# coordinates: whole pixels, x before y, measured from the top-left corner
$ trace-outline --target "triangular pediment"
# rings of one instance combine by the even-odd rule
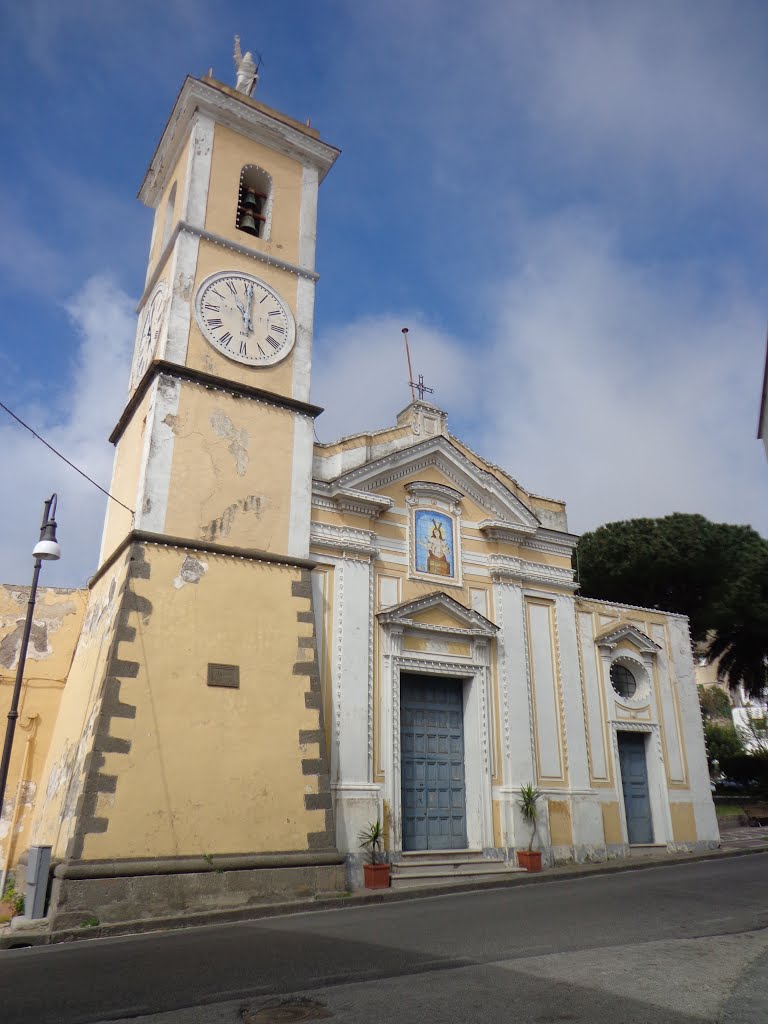
[[[493,636],[499,628],[483,615],[467,607],[445,593],[437,591],[420,598],[392,606],[377,615],[381,625],[399,625],[403,627],[416,628],[430,632],[447,632],[456,634]]]
[[[631,623],[621,622],[611,626],[595,637],[595,643],[599,646],[612,650],[619,646],[628,644],[634,647],[641,653],[656,654],[661,648],[639,628]]]
[[[480,525],[481,529],[502,531],[508,528],[530,536],[541,527],[541,523],[528,506],[493,474],[478,467],[446,437],[441,435],[393,452],[342,474],[327,485],[331,492],[367,494],[374,500],[376,492],[398,481],[418,480],[419,475],[429,470],[436,471],[442,478],[446,487],[469,497],[488,514]]]

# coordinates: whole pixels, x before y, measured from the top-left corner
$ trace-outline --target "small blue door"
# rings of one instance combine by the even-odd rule
[[[465,849],[467,844],[466,831],[463,724],[463,689],[462,682],[427,676],[403,675],[401,679],[401,717],[403,849],[407,851],[441,849]]]
[[[645,736],[641,733],[618,732],[619,756],[629,844],[653,844],[653,832],[649,797],[645,742]]]

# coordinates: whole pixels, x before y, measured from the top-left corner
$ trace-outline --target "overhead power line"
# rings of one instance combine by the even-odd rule
[[[27,430],[38,440],[57,456],[105,495],[125,509],[133,515],[136,513],[95,481],[82,470],[67,458],[26,423],[9,408],[0,401],[0,407],[7,413],[18,423]]]

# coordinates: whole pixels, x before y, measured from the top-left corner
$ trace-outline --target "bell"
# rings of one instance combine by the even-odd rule
[[[251,210],[245,209],[241,216],[239,226],[241,230],[256,236],[257,238],[259,235],[259,228],[256,220]]]
[[[254,189],[252,188],[247,188],[242,203],[243,207],[252,207],[258,209],[260,205],[260,201]]]

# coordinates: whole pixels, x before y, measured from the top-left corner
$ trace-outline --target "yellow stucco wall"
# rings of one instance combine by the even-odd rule
[[[86,835],[82,856],[86,858],[161,856],[307,849],[307,833],[324,831],[324,811],[305,809],[304,794],[317,793],[317,778],[302,773],[302,758],[318,758],[318,744],[299,744],[299,730],[318,730],[319,710],[306,707],[307,675],[294,673],[300,637],[312,636],[312,623],[297,621],[297,613],[309,609],[309,600],[292,595],[292,587],[303,577],[300,569],[149,546],[144,548],[149,578],[133,577],[131,590],[148,605],[127,617],[136,637],[119,641],[116,654],[121,664],[137,662],[136,673],[120,679],[120,702],[136,709],[134,717],[115,717],[109,723],[109,736],[129,743],[129,753],[106,753],[103,773],[116,776],[114,793],[101,793],[95,813],[107,821],[106,831]],[[240,689],[207,686],[208,663],[239,665]],[[186,558],[194,558],[199,570],[199,581],[179,583]]]
[[[87,601],[87,591],[40,587],[38,591],[19,704],[19,711],[4,802],[5,815],[0,821],[0,872],[8,863],[12,868],[19,856],[29,845],[33,805],[39,794],[46,753],[51,741],[66,679],[81,626]],[[6,717],[10,708],[29,596],[29,588],[0,585],[0,719],[5,733]]]
[[[570,808],[568,801],[562,800],[548,800],[550,838],[551,844],[555,846],[567,846],[573,844],[573,832]]]
[[[82,789],[82,775],[85,759],[91,747],[99,702],[119,604],[119,596],[125,572],[126,557],[124,557],[99,579],[88,596],[88,604],[48,749],[42,776],[42,785],[35,804],[32,832],[32,842],[51,844],[54,858],[64,858],[73,827],[75,808]]]
[[[689,842],[696,841],[698,837],[697,832],[693,805],[689,803],[670,803],[674,842]]]
[[[149,269],[151,273],[164,248],[163,239],[171,233],[166,228],[170,217],[169,229],[172,229],[173,224],[180,219],[180,214],[186,199],[185,187],[190,144],[188,140],[181,149],[174,174],[169,178],[157,208],[155,227],[151,244],[149,259]],[[176,185],[176,192],[173,213],[169,214],[168,201],[174,185]]]
[[[207,230],[291,263],[297,263],[299,255],[299,229],[303,167],[296,160],[256,142],[221,124],[216,124],[214,132],[209,197],[205,225]],[[249,163],[258,166],[271,176],[273,191],[270,238],[257,238],[240,231],[236,226],[236,215],[241,169]]]
[[[604,834],[606,844],[622,844],[624,841],[622,831],[620,814],[618,802],[606,802],[601,804],[602,815]]]
[[[290,506],[294,413],[262,402],[239,399],[229,394],[186,383],[182,388],[178,411],[172,426],[175,437],[171,474],[173,484],[168,499],[164,532],[172,536],[210,541],[235,546],[283,552],[287,549]]]
[[[147,418],[150,408],[152,389],[149,389],[131,418],[117,444],[110,493],[130,509],[135,509],[138,491],[138,484],[143,455]],[[108,501],[105,510],[105,524],[102,546],[103,557],[107,558],[130,531],[133,525],[131,513],[116,502]]]

